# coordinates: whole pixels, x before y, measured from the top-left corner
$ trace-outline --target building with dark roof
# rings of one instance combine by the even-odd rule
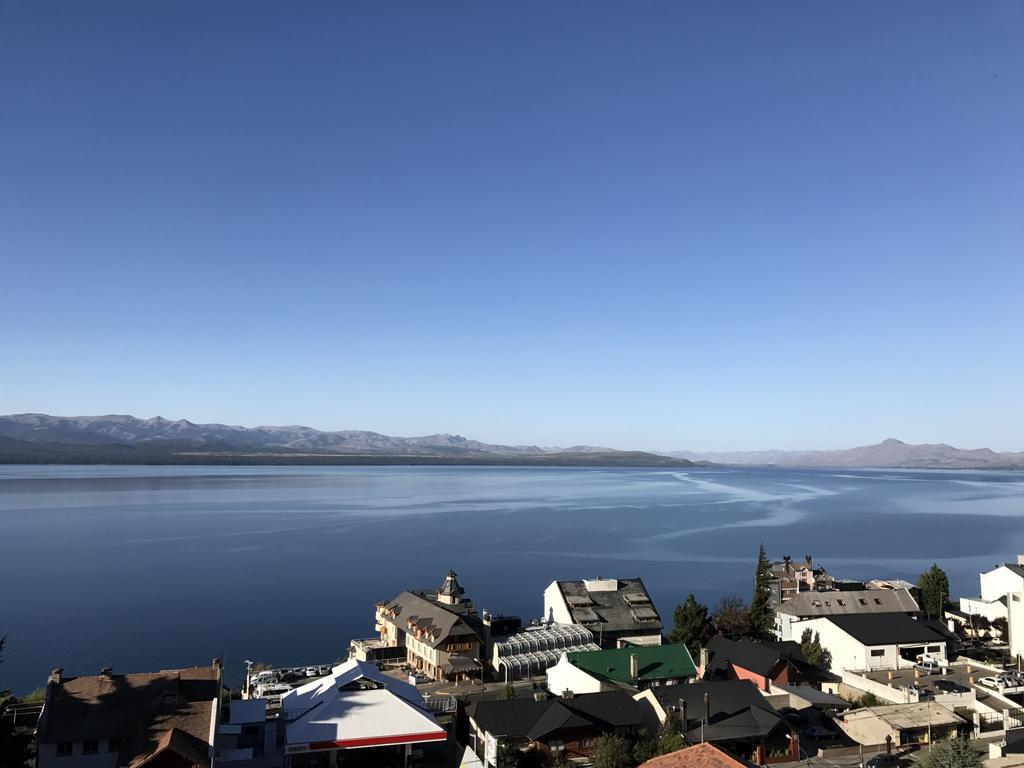
[[[494,749],[503,742],[519,750],[536,750],[552,758],[560,756],[570,760],[590,757],[597,737],[606,734],[632,736],[639,733],[643,725],[641,706],[625,691],[610,691],[563,698],[547,698],[541,701],[519,699],[475,702],[467,708],[471,732],[477,744],[477,751],[483,758],[488,749]]]
[[[664,723],[670,714],[679,718],[683,724],[685,738],[691,743],[708,742],[720,747],[735,756],[761,764],[799,760],[799,741],[787,722],[749,680],[717,680],[670,687],[652,688],[637,694],[636,699],[651,709],[659,722]]]
[[[761,690],[767,692],[774,686],[805,684],[820,688],[827,683],[831,686],[838,684],[840,678],[826,670],[810,664],[805,658],[798,643],[790,641],[784,642],[765,641],[759,642],[746,639],[735,641],[717,635],[708,642],[701,656],[702,663],[701,674],[707,680],[745,679],[751,681]]]
[[[801,634],[806,628],[819,635],[822,646],[831,652],[833,671],[859,671],[879,669],[892,669],[911,666],[923,655],[944,663],[955,650],[950,632],[936,623],[913,619],[901,613],[884,614],[858,614],[838,615],[804,620],[793,625],[794,634]]]
[[[379,634],[379,643],[386,648],[405,647],[407,663],[434,680],[456,681],[481,678],[491,636],[491,617],[487,614],[479,615],[471,600],[467,599],[454,571],[448,571],[438,589],[404,591],[391,600],[376,605],[376,629]],[[509,625],[518,628],[518,619]]]
[[[591,631],[602,648],[614,648],[629,645],[660,645],[662,641],[662,622],[641,579],[637,578],[599,578],[552,582],[544,591],[544,619],[550,622],[582,625]]]
[[[175,669],[151,673],[114,674],[108,669],[98,675],[65,677],[62,669],[54,670],[47,684],[43,710],[37,728],[37,768],[209,768],[213,751],[222,679],[221,666],[216,660],[211,667]]]

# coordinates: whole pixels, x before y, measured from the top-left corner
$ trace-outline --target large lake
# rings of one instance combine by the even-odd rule
[[[235,679],[245,658],[282,665],[329,662],[344,654],[349,638],[373,635],[373,605],[407,587],[435,587],[452,567],[477,607],[532,618],[542,613],[542,590],[552,580],[596,576],[642,576],[665,620],[688,591],[711,604],[727,593],[749,598],[755,554],[763,541],[772,555],[810,555],[841,578],[898,577],[912,579],[935,560],[948,572],[954,595],[977,593],[977,573],[1024,550],[1024,474],[1011,472],[429,467],[57,467],[0,466],[0,633],[9,635],[0,684],[23,692],[44,684],[49,670],[62,665],[68,674],[92,674],[108,664],[123,672],[204,663],[223,654]]]

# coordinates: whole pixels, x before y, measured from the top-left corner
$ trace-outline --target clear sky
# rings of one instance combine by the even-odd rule
[[[498,442],[674,449],[825,448],[899,439],[1023,450],[1024,438],[1024,2],[1001,2],[451,2],[64,2],[0,0],[0,412],[118,413],[243,424],[302,424],[409,435],[447,431]]]

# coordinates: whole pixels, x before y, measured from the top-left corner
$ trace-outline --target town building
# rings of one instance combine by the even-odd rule
[[[749,680],[720,680],[698,682],[686,685],[651,688],[636,694],[634,698],[649,710],[655,722],[664,723],[670,714],[676,715],[684,725],[684,736],[689,743],[707,742],[716,745],[733,755],[760,765],[799,760],[799,740],[788,723]]]
[[[676,685],[693,679],[696,674],[695,663],[684,645],[677,643],[657,646],[637,646],[581,652],[564,653],[558,663],[547,670],[547,688],[552,694],[562,695],[568,692],[579,694],[619,689],[634,691],[651,687]]]
[[[849,737],[860,744],[877,746],[884,744],[890,739],[893,746],[913,745],[939,741],[954,737],[969,730],[967,722],[948,708],[935,702],[925,702],[866,707],[848,711],[835,721]]]
[[[793,649],[787,649],[789,653],[784,652],[780,644],[760,643],[746,639],[735,641],[718,635],[706,643],[702,673],[705,680],[749,680],[761,691],[768,692],[772,685],[786,685],[797,682],[801,679],[790,659]]]
[[[833,588],[834,580],[824,568],[815,566],[811,555],[806,555],[803,561],[795,561],[788,555],[781,560],[770,563],[771,575],[770,584],[772,605],[777,607],[802,592]]]
[[[544,594],[544,617],[547,622],[582,625],[594,634],[597,644],[603,648],[614,648],[629,645],[660,645],[662,641],[662,623],[641,578],[597,578],[576,581],[554,581],[546,588]]]
[[[109,668],[96,675],[65,677],[61,668],[52,672],[47,683],[43,709],[37,727],[37,768],[210,768],[212,760],[222,684],[221,663],[216,659],[211,666],[168,670],[150,673],[115,674]]]
[[[458,681],[481,678],[491,639],[491,617],[488,613],[478,614],[472,602],[467,599],[454,571],[449,571],[437,590],[404,591],[391,600],[376,605],[376,624],[380,645],[386,648],[405,647],[407,664],[435,680]],[[377,648],[379,656],[389,655]]]
[[[802,639],[792,631],[793,624],[807,619],[823,616],[875,613],[899,613],[914,617],[919,611],[919,605],[907,589],[878,589],[848,591],[804,592],[794,596],[776,608],[775,621],[775,634],[781,640],[785,641]]]
[[[637,768],[756,768],[756,764],[749,761],[736,758],[713,744],[704,742],[666,754],[655,757],[641,764]]]
[[[641,707],[627,692],[618,690],[561,698],[547,698],[542,700],[520,699],[473,702],[467,709],[471,736],[487,767],[497,766],[497,751],[501,743],[523,751],[532,750],[542,753],[548,760],[561,759],[572,761],[585,760],[591,756],[597,739],[604,734],[616,734],[631,738],[639,734],[643,726]]]
[[[916,620],[900,613],[872,613],[824,616],[792,623],[792,633],[799,637],[806,628],[818,634],[822,646],[830,652],[832,659],[832,670],[839,672],[884,669],[912,666],[920,656],[926,655],[944,664],[950,656],[950,634],[938,625],[921,620]]]
[[[383,674],[372,664],[351,660],[335,667],[331,674],[289,691],[282,696],[280,720],[283,724],[285,752],[288,768],[319,768],[350,763],[345,753],[351,750],[355,759],[366,765],[385,765],[391,762],[404,762],[414,748],[446,742],[448,733],[427,709],[423,698],[414,686]]]
[[[1024,591],[1024,554],[1018,555],[1016,564],[1001,563],[989,571],[979,574],[980,595],[976,597],[960,597],[960,611],[969,616],[979,615],[989,620],[1006,619],[1008,615],[1007,596],[1011,594]]]
[[[528,627],[521,632],[509,636],[493,644],[492,668],[497,678],[509,682],[535,675],[543,676],[547,669],[556,664],[561,656],[568,652],[601,650],[594,642],[593,632],[582,626],[573,624],[544,624]]]
[[[1007,615],[1008,641],[1010,654],[1017,658],[1024,657],[1024,592],[1012,592],[1007,595],[1007,605],[1008,611]]]

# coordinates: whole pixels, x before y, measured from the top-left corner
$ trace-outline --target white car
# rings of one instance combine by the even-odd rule
[[[987,687],[999,690],[1005,687],[1004,683],[998,678],[994,676],[990,676],[979,679],[978,683]]]

